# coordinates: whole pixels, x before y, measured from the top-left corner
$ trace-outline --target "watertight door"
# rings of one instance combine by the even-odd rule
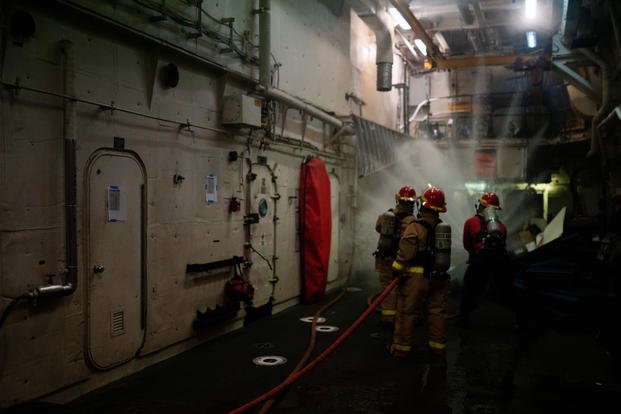
[[[252,167],[256,177],[250,184],[250,212],[258,215],[258,223],[250,224],[250,252],[249,257],[252,262],[249,272],[249,278],[255,289],[253,303],[254,307],[266,304],[271,296],[272,288],[270,281],[273,277],[272,263],[274,254],[274,240],[275,198],[274,184],[271,173],[267,166],[257,165]]]
[[[107,369],[131,359],[141,346],[144,330],[141,318],[142,300],[142,253],[144,175],[141,165],[130,153],[101,152],[92,157],[87,171],[88,177],[87,195],[88,203],[87,233],[88,237],[88,253],[86,274],[88,279],[88,354],[90,361],[96,368]]]

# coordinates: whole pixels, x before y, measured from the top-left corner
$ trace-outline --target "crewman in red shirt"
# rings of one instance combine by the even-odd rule
[[[463,245],[469,254],[468,266],[464,275],[460,313],[457,325],[464,328],[470,326],[470,314],[476,307],[478,298],[483,292],[489,279],[493,278],[496,285],[505,298],[511,291],[511,281],[507,261],[507,254],[505,246],[507,233],[506,225],[497,218],[496,212],[501,209],[498,196],[493,192],[486,192],[480,198],[477,207],[476,215],[468,219],[464,224],[463,237]]]

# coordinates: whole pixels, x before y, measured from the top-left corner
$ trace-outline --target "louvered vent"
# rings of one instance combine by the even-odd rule
[[[125,333],[125,329],[124,312],[123,310],[119,310],[111,313],[111,336],[117,336]]]

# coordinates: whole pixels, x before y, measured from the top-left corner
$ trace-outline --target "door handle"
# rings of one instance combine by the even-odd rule
[[[95,274],[102,273],[103,273],[105,269],[104,266],[100,265],[96,265],[93,267],[93,271]]]

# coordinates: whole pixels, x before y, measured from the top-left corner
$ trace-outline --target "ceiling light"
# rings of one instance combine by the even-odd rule
[[[530,20],[532,20],[536,18],[537,12],[537,0],[525,0],[525,17]]]
[[[417,39],[414,40],[414,42],[417,47],[424,56],[427,56],[427,49],[425,44],[422,40],[417,38]]]
[[[401,13],[395,8],[389,8],[388,11],[394,21],[400,28],[404,30],[408,30],[412,28],[410,26],[407,22]]]
[[[528,48],[535,48],[537,45],[537,39],[536,32],[534,31],[530,31],[526,33],[527,44]]]

